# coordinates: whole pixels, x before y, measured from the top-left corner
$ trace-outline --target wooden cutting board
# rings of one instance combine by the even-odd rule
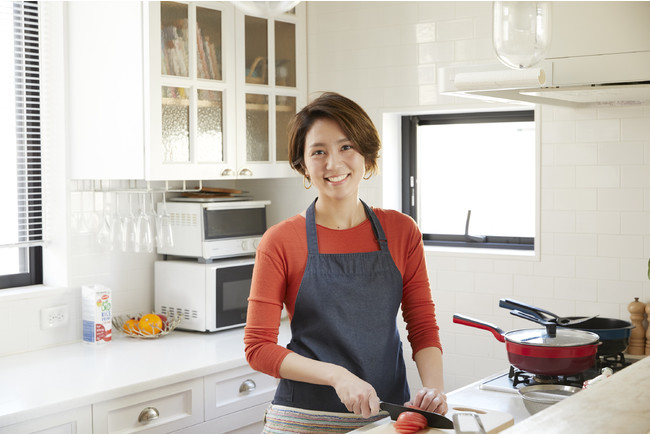
[[[514,420],[513,416],[507,413],[484,409],[465,407],[461,405],[450,404],[446,417],[452,420],[454,413],[470,412],[477,413],[487,434],[494,434],[514,425]],[[386,418],[354,431],[354,433],[393,434],[397,433],[394,427],[394,422],[390,418]],[[445,429],[427,428],[429,429],[419,431],[418,434],[433,433],[454,433],[454,429]]]

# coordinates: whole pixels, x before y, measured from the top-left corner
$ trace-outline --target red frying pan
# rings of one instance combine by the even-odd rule
[[[552,376],[577,374],[590,368],[594,365],[599,343],[599,336],[594,333],[581,330],[558,328],[554,336],[550,335],[545,328],[516,330],[505,333],[495,325],[461,315],[455,314],[453,318],[454,323],[465,325],[490,331],[500,341],[505,343],[510,363],[515,367],[534,374]]]

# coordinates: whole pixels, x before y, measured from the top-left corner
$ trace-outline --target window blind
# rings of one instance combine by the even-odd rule
[[[27,247],[41,245],[43,241],[43,208],[41,171],[42,167],[41,152],[41,127],[39,47],[39,2],[25,1],[23,2],[1,2],[0,7],[0,28],[4,28],[0,42],[3,46],[2,53],[4,58],[11,57],[14,61],[4,62],[1,80],[4,88],[13,93],[13,98],[8,97],[0,109],[3,119],[0,147],[4,148],[1,155],[4,161],[0,179],[3,183],[3,212],[6,216],[0,229],[0,247]],[[14,88],[6,87],[13,80]]]

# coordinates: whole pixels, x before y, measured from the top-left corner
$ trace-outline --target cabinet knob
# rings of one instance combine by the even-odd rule
[[[153,407],[146,407],[146,408],[142,410],[138,417],[138,422],[144,424],[148,423],[153,420],[157,419],[159,417],[159,413],[157,409]]]
[[[256,384],[253,380],[249,379],[247,379],[241,384],[239,389],[239,393],[249,393],[256,389]]]
[[[221,176],[234,176],[235,174],[234,170],[230,168],[226,168],[221,172]]]
[[[251,170],[247,168],[244,168],[240,170],[239,175],[242,176],[253,176],[253,172]]]

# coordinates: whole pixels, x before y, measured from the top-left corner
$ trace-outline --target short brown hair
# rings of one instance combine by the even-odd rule
[[[381,144],[378,132],[372,121],[363,108],[353,101],[339,94],[332,92],[325,92],[298,112],[291,120],[288,127],[289,147],[289,159],[291,167],[303,175],[305,174],[304,159],[305,139],[307,134],[316,120],[323,118],[331,119],[337,123],[350,141],[357,147],[359,152],[364,156],[366,172],[372,175],[378,170],[377,161]]]

